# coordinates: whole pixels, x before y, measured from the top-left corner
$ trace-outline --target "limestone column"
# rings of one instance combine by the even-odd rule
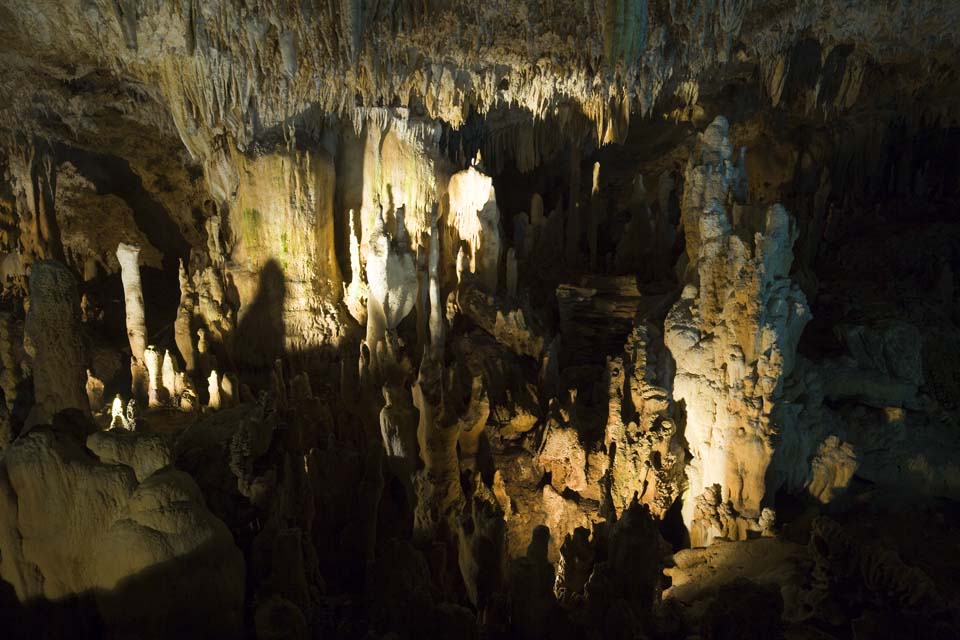
[[[137,397],[146,398],[148,389],[148,375],[145,363],[145,353],[147,345],[144,304],[138,261],[140,246],[124,243],[119,243],[116,254],[121,268],[121,278],[124,290],[125,309],[127,333],[132,355],[131,372],[133,378],[132,393]]]
[[[181,296],[174,325],[175,342],[184,362],[186,370],[191,375],[196,371],[197,363],[197,353],[191,328],[196,295],[188,276],[182,260],[179,264],[179,276]]]
[[[153,408],[160,407],[163,403],[162,368],[162,360],[158,351],[152,345],[144,353],[144,359],[148,374],[148,407]]]
[[[215,369],[210,374],[208,380],[208,392],[209,396],[208,407],[211,409],[220,409],[221,404],[219,377]]]
[[[178,389],[177,376],[178,372],[176,361],[169,351],[166,349],[162,363],[161,372],[162,385],[165,390],[168,400],[172,400],[181,391]]]
[[[26,316],[24,331],[24,346],[27,353],[32,358],[35,404],[27,421],[27,426],[49,422],[57,412],[71,407],[89,412],[89,403],[86,391],[86,372],[84,347],[81,334],[80,304],[74,277],[63,263],[52,260],[43,260],[33,264],[29,280],[30,306]]]
[[[413,402],[420,414],[417,434],[420,456],[425,466],[416,473],[415,486],[418,499],[414,514],[414,537],[420,541],[443,539],[451,534],[453,518],[463,501],[463,495],[460,483],[460,469],[456,451],[459,434],[459,423],[443,419],[444,373],[442,362],[428,353],[423,357],[417,381],[413,388]]]

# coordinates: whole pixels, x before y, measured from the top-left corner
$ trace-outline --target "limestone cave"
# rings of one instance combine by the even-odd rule
[[[960,638],[960,282],[960,1],[946,0],[0,0],[0,637],[13,639],[474,640],[855,640]]]

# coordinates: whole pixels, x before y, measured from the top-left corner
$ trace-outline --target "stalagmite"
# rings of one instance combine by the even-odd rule
[[[501,251],[500,224],[500,215],[491,178],[471,167],[452,176],[449,185],[450,209],[450,223],[457,231],[461,240],[466,241],[470,249],[471,271],[476,275],[479,286],[490,295],[497,292]]]
[[[371,354],[371,367],[374,374],[380,376],[382,366],[390,364],[381,362],[382,344],[389,332],[394,331],[399,324],[413,309],[417,294],[417,275],[415,257],[410,250],[403,224],[402,214],[398,216],[397,232],[392,236],[388,233],[385,220],[381,211],[368,238],[369,251],[367,258],[366,269],[369,291],[366,335]]]
[[[86,392],[85,351],[81,333],[79,298],[74,277],[64,265],[56,261],[46,260],[32,264],[29,283],[30,291],[30,306],[26,316],[24,331],[24,348],[32,360],[35,405],[27,421],[29,425],[49,423],[56,413],[65,409],[73,408],[89,413],[89,403]]]
[[[174,332],[176,345],[184,362],[187,373],[191,374],[197,369],[197,350],[193,339],[192,322],[196,301],[196,293],[187,273],[182,260],[179,261],[180,300],[174,325]]]
[[[228,408],[238,403],[239,398],[240,385],[235,373],[227,373],[222,376],[220,384],[220,398],[221,408]]]
[[[456,266],[457,284],[458,288],[463,285],[468,276],[471,271],[471,260],[464,246],[460,246],[456,258]]]
[[[517,257],[515,249],[511,247],[507,252],[506,261],[506,284],[507,294],[510,298],[517,296],[518,276],[518,270]]]
[[[731,225],[724,206],[733,187],[745,179],[730,161],[732,153],[726,120],[719,116],[702,136],[700,146],[688,167],[682,214],[687,235],[687,250],[691,260],[688,283],[666,320],[665,341],[677,363],[673,397],[686,403],[687,419],[686,437],[692,458],[687,470],[689,492],[684,504],[684,517],[695,545],[707,542],[692,536],[704,528],[696,525],[695,501],[714,486],[720,487],[721,499],[740,517],[756,520],[783,480],[783,470],[772,464],[778,440],[795,441],[797,411],[790,411],[782,389],[793,368],[800,333],[811,316],[802,293],[789,277],[796,230],[792,219],[780,204],[769,208],[765,215],[743,220],[744,228],[756,219],[752,241],[745,241]]]
[[[123,243],[119,243],[116,253],[121,269],[121,278],[123,283],[127,333],[132,355],[139,362],[144,362],[144,355],[147,345],[144,305],[139,266],[139,260],[140,246]]]
[[[211,409],[221,409],[221,389],[218,375],[216,370],[212,370],[208,378],[208,390],[209,398],[207,406]]]
[[[433,355],[427,354],[421,363],[419,375],[413,390],[413,402],[419,413],[419,422],[417,434],[420,453],[424,466],[417,474],[415,486],[418,499],[415,512],[414,531],[416,537],[426,540],[441,538],[450,535],[453,529],[452,519],[463,498],[459,477],[459,467],[456,450],[459,433],[459,422],[445,419],[444,413],[445,377],[442,365]]]
[[[384,406],[379,415],[381,436],[386,454],[385,464],[387,469],[403,481],[408,490],[412,492],[412,476],[417,466],[417,419],[408,395],[401,387],[385,384],[382,390]]]
[[[436,222],[431,227],[430,233],[428,263],[429,291],[429,326],[431,350],[436,354],[442,352],[444,340],[444,322],[442,310],[439,267],[440,251],[439,231]]]
[[[538,193],[535,192],[531,197],[530,210],[530,224],[536,233],[545,223],[544,208],[542,196]]]
[[[176,361],[169,351],[165,349],[161,367],[161,384],[168,402],[172,401],[178,393],[177,384],[177,369]]]
[[[416,248],[417,252],[416,260],[417,266],[417,297],[415,305],[416,317],[416,353],[422,353],[429,341],[429,293],[430,283],[428,269],[429,238],[427,234],[421,234],[420,240]]]
[[[461,419],[461,425],[458,441],[458,447],[460,455],[461,469],[477,470],[477,459],[485,427],[490,411],[490,403],[481,377],[475,377],[471,382],[471,399],[468,412],[465,413]]]
[[[684,482],[685,455],[680,434],[674,422],[675,409],[672,405],[669,390],[671,384],[669,355],[658,341],[655,329],[647,324],[633,329],[626,342],[623,357],[607,359],[608,410],[604,441],[609,455],[609,487],[612,505],[618,516],[630,505],[636,495],[639,502],[649,506],[655,516],[663,518],[680,495]]]
[[[351,275],[350,283],[344,283],[344,302],[351,315],[362,325],[367,322],[367,300],[368,290],[367,285],[363,278],[365,274],[361,260],[360,237],[355,225],[356,213],[352,209],[348,211],[349,229],[349,235],[348,240]]]
[[[126,429],[133,431],[139,430],[141,418],[138,404],[135,398],[131,398],[127,403],[125,412],[126,418]]]
[[[144,305],[139,266],[140,246],[124,243],[119,243],[116,253],[121,270],[121,275],[124,291],[125,310],[127,334],[132,356],[131,364],[132,390],[135,396],[146,399],[149,391],[149,374],[146,368],[145,357],[147,342]]]
[[[148,407],[153,408],[160,407],[165,403],[166,399],[165,389],[163,385],[162,357],[155,347],[151,346],[144,351],[144,359],[148,375]]]

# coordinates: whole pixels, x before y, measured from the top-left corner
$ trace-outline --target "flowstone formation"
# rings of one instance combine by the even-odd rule
[[[692,456],[687,471],[689,498],[684,504],[684,518],[695,546],[709,542],[713,535],[709,514],[695,513],[698,498],[717,485],[723,503],[729,503],[737,514],[748,519],[757,519],[783,480],[772,463],[779,441],[799,438],[789,431],[800,429],[783,393],[793,369],[798,341],[810,314],[804,294],[789,277],[796,226],[782,205],[774,205],[761,214],[736,201],[736,190],[747,178],[735,164],[727,119],[719,117],[707,128],[688,163],[681,216],[686,234],[689,277],[678,302],[667,315],[664,339],[677,365],[673,397],[685,403],[687,424],[685,435]],[[735,201],[729,214],[725,205],[731,197]]]
[[[204,1],[0,0],[0,629],[11,638],[585,638],[960,638],[960,429],[960,287],[960,162],[960,5],[935,1],[643,0]]]

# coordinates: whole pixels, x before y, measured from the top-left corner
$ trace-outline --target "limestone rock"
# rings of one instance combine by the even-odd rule
[[[676,362],[674,398],[685,402],[687,413],[686,437],[692,457],[687,473],[690,494],[695,497],[714,484],[721,486],[724,502],[730,501],[733,509],[747,518],[756,518],[769,495],[783,482],[783,471],[773,463],[778,433],[786,440],[796,428],[796,418],[784,409],[783,386],[793,370],[800,333],[811,316],[803,293],[788,279],[796,226],[781,205],[772,206],[762,215],[742,216],[738,227],[733,225],[724,205],[743,175],[733,162],[727,122],[719,116],[703,135],[687,169],[687,184],[682,209],[691,273],[680,300],[672,307],[665,324],[665,341]],[[690,527],[694,517],[694,500],[686,500],[683,519]]]
[[[500,215],[491,178],[481,173],[473,166],[450,177],[448,189],[450,200],[450,223],[457,231],[460,238],[468,243],[470,254],[471,272],[475,274],[478,285],[486,294],[495,295],[498,289],[499,269],[501,254]]]
[[[163,436],[152,434],[134,433],[118,429],[113,429],[109,431],[92,433],[86,440],[86,447],[103,462],[107,464],[123,464],[133,469],[138,482],[142,482],[154,473],[173,464],[173,459],[169,444]]]
[[[606,375],[608,379],[608,409],[604,441],[609,457],[609,488],[614,510],[618,516],[630,505],[636,494],[641,503],[649,505],[654,515],[662,518],[681,494],[685,481],[683,468],[686,457],[673,417],[674,410],[668,389],[673,374],[668,355],[662,345],[657,346],[658,338],[656,330],[647,323],[633,329],[626,342],[623,357],[608,358]]]
[[[2,503],[0,507],[0,540],[5,551],[0,567],[3,578],[13,585],[21,602],[35,598],[58,599],[91,591],[109,632],[161,638],[173,634],[195,637],[239,629],[242,617],[244,563],[226,527],[208,512],[198,487],[189,476],[171,467],[155,472],[139,481],[128,461],[145,474],[150,467],[139,457],[142,447],[134,434],[129,441],[110,436],[93,440],[97,445],[118,444],[112,452],[126,458],[123,464],[103,464],[70,437],[41,427],[20,438],[6,453],[0,472]]]
[[[457,305],[462,312],[479,326],[492,335],[500,342],[518,354],[539,358],[545,347],[547,340],[546,336],[529,309],[521,306],[516,306],[489,295],[475,287],[468,285],[459,287],[456,296]]]
[[[115,253],[120,264],[124,293],[127,333],[132,355],[139,362],[144,363],[144,354],[147,347],[146,323],[139,260],[140,246],[120,242]]]
[[[841,442],[837,436],[829,436],[818,448],[815,456],[811,462],[811,476],[807,486],[808,492],[820,502],[825,504],[830,502],[848,486],[858,466],[858,459],[854,449],[849,443]]]
[[[31,301],[24,328],[24,347],[32,362],[36,404],[28,421],[32,424],[49,423],[57,412],[71,407],[89,412],[89,401],[86,394],[85,347],[81,333],[80,309],[75,279],[65,266],[56,261],[39,261],[32,266],[30,280]]]

